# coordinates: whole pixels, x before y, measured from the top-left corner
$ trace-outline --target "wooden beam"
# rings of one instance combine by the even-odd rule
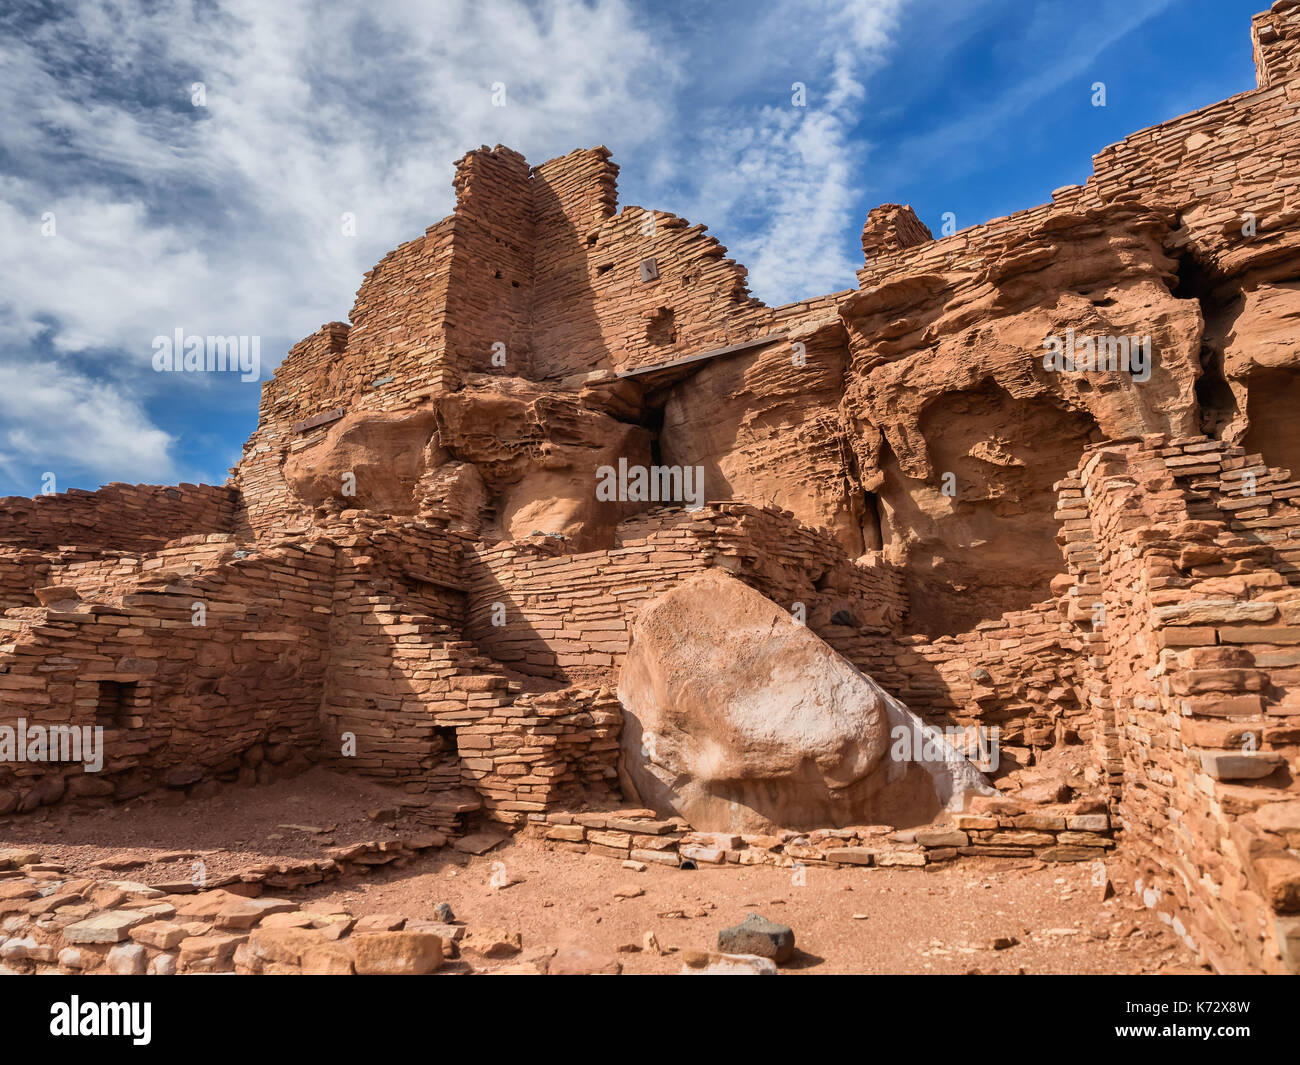
[[[765,336],[684,357],[666,363],[616,372],[618,378],[630,378],[679,367],[766,345],[784,338],[785,333],[773,333]]]
[[[292,432],[299,433],[336,421],[343,417],[347,408],[339,407],[295,423],[291,427]]]

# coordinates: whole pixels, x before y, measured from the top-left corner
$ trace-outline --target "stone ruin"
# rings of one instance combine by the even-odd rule
[[[507,147],[476,149],[457,163],[455,211],[367,272],[348,322],[330,322],[295,346],[262,391],[259,424],[225,486],[112,486],[0,504],[0,737],[0,814],[277,779],[319,764],[402,788],[434,842],[495,824],[571,849],[645,862],[925,864],[989,855],[1088,863],[1120,847],[1142,870],[1136,890],[1207,963],[1223,972],[1300,972],[1300,479],[1300,92],[1300,4],[1281,0],[1251,25],[1259,86],[1101,150],[1086,183],[1055,190],[1051,202],[935,240],[909,207],[888,204],[869,212],[857,288],[771,309],[748,294],[745,271],[700,224],[616,201],[616,166],[603,146],[531,166]],[[103,726],[103,766],[26,758],[31,737],[53,726]],[[1077,362],[1051,364],[1049,338],[1067,338]],[[997,733],[994,759],[962,742]]]

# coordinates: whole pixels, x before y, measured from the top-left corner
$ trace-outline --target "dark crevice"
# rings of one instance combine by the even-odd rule
[[[656,466],[663,465],[662,443],[661,439],[664,422],[664,408],[662,406],[655,408],[647,408],[640,424],[650,433],[650,446],[651,464]]]
[[[874,492],[862,490],[861,495],[863,510],[862,531],[865,549],[871,551],[880,550],[883,546],[883,528],[878,495]]]
[[[1224,372],[1224,354],[1219,339],[1225,333],[1221,323],[1240,312],[1240,290],[1235,288],[1225,288],[1222,276],[1199,260],[1190,248],[1178,257],[1177,281],[1172,293],[1178,299],[1195,300],[1199,303],[1205,330],[1199,354],[1200,372],[1194,384],[1200,431],[1211,438],[1219,439],[1225,429],[1239,414],[1237,403]]]

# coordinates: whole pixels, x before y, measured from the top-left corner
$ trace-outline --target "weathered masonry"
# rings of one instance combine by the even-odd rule
[[[471,151],[457,165],[455,212],[385,257],[365,277],[347,323],[331,322],[295,346],[262,391],[259,425],[226,486],[125,486],[0,503],[0,727],[101,726],[105,765],[0,761],[0,815],[85,799],[118,800],[223,781],[257,784],[321,763],[404,787],[443,833],[486,818],[592,852],[655,861],[926,863],[988,855],[1099,862],[1118,846],[1140,861],[1143,898],[1219,971],[1300,972],[1300,486],[1300,331],[1300,3],[1281,0],[1251,22],[1258,87],[1105,147],[1084,183],[1055,191],[1052,202],[935,240],[909,207],[885,204],[868,215],[858,288],[772,309],[748,295],[745,272],[699,224],[616,201],[617,168],[599,147],[533,166],[507,147]],[[999,730],[995,791],[953,806],[897,803],[892,827],[917,829],[914,843],[884,847],[879,824],[809,825],[794,800],[784,817],[813,834],[797,855],[747,832],[705,848],[674,809],[593,829],[571,816],[585,807],[617,811],[644,756],[626,700],[629,633],[673,589],[721,571],[808,626],[799,651],[836,670],[843,658],[925,724]],[[596,470],[620,462],[704,469],[704,507],[596,498]],[[1152,374],[1054,372],[1042,364],[1045,338],[1150,336]],[[715,796],[744,805],[744,780]]]

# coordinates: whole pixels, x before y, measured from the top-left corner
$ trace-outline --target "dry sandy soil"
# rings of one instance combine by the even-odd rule
[[[712,949],[718,930],[755,911],[794,928],[799,954],[783,971],[809,973],[1140,973],[1196,971],[1194,956],[1132,895],[1133,872],[1119,855],[1106,864],[1117,894],[1103,903],[1090,865],[984,860],[922,868],[807,868],[805,884],[795,884],[790,870],[761,866],[682,870],[653,866],[640,873],[609,859],[551,850],[536,841],[518,841],[476,858],[445,848],[399,868],[384,867],[368,877],[335,880],[291,894],[309,908],[432,919],[438,902],[449,903],[462,923],[520,932],[525,949],[518,959],[473,963],[478,972],[565,946],[617,954],[627,973],[676,972],[682,965],[673,948]],[[213,875],[277,858],[322,856],[322,847],[380,837],[394,821],[375,822],[367,813],[393,807],[394,792],[354,778],[316,770],[293,780],[251,789],[227,788],[216,796],[172,805],[148,801],[90,810],[59,809],[0,820],[0,848],[21,844],[39,847],[45,861],[106,879],[123,876],[155,883],[187,878],[195,854]],[[93,863],[127,851],[148,863],[125,874],[92,868]],[[637,949],[651,930],[667,954],[657,955]],[[330,828],[313,834],[284,825]],[[996,939],[1015,944],[992,949]]]

